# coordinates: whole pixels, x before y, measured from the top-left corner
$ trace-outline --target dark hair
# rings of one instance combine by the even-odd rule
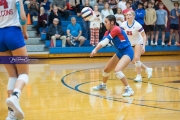
[[[149,4],[153,5],[153,3],[152,2],[148,2],[148,6]]]
[[[106,17],[111,23],[113,20],[115,26],[116,24],[116,19],[114,15],[109,15]]]
[[[177,5],[178,5],[179,8],[179,2],[174,2],[174,6]]]
[[[130,2],[126,2],[126,6],[127,4],[131,5],[131,3]]]
[[[160,2],[159,5],[164,5],[163,2]]]

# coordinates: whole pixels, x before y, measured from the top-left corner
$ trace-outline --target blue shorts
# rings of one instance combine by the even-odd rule
[[[124,54],[125,55],[126,55],[130,57],[131,61],[133,60],[134,56],[134,51],[132,47],[130,46],[127,47],[123,49],[117,51],[119,52],[116,52],[116,56],[117,55],[120,60]]]
[[[25,43],[23,35],[20,27],[10,26],[12,27],[0,28],[0,52],[4,52],[9,50],[12,51],[25,46]]]

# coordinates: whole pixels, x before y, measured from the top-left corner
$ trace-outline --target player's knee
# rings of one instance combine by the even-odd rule
[[[26,74],[21,74],[18,76],[18,80],[21,80],[25,82],[25,84],[27,84],[29,80],[29,76]]]
[[[7,90],[9,91],[10,90],[14,90],[14,87],[17,80],[17,77],[10,77],[8,81]]]
[[[137,67],[141,67],[141,62],[139,61],[135,61],[135,66]]]
[[[110,74],[104,71],[106,70],[102,70],[102,73],[103,77],[108,77],[109,75]]]
[[[116,77],[119,79],[121,79],[125,77],[125,76],[122,71],[119,71],[115,73]]]

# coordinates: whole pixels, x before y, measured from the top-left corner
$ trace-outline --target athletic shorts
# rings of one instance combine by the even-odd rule
[[[156,25],[155,28],[156,31],[165,31],[166,30],[165,25]]]
[[[145,32],[149,32],[154,31],[154,25],[146,25],[145,28]]]
[[[20,27],[11,26],[11,27],[0,28],[0,52],[4,52],[9,50],[12,51],[25,46],[25,42],[23,37],[22,32]]]
[[[179,30],[179,24],[170,24],[170,29],[177,30]]]
[[[117,51],[116,54],[119,59],[120,59],[124,56],[122,55],[126,55],[130,57],[131,61],[133,60],[134,56],[134,51],[132,47],[130,46],[129,46],[125,48]]]

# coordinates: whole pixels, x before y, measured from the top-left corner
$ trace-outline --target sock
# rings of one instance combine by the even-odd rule
[[[15,88],[13,92],[17,92],[16,96],[19,98],[20,98],[21,90],[16,88]]]
[[[126,87],[125,85],[125,89],[131,88],[128,84]]]
[[[102,85],[106,85],[107,84],[102,82]]]

